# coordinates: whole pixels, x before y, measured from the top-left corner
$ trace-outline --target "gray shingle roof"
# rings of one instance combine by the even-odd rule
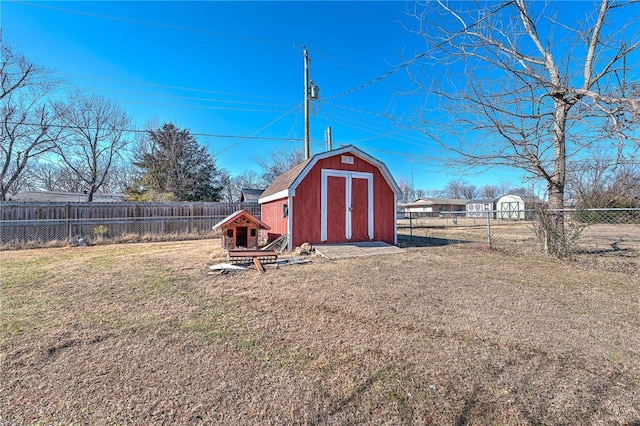
[[[290,169],[286,172],[276,177],[273,181],[262,194],[259,198],[263,198],[277,193],[288,189],[294,181],[299,175],[303,170],[305,166],[309,163],[310,159],[308,159]]]
[[[242,200],[240,201],[249,202],[257,202],[259,198],[262,194],[264,191],[264,189],[241,188],[242,196]]]

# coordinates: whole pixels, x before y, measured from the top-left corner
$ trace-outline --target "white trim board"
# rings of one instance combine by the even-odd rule
[[[374,208],[373,173],[328,169],[321,169],[321,241],[327,241],[327,229],[328,225],[327,210],[328,199],[327,186],[329,177],[340,177],[345,178],[345,239],[350,240],[352,236],[352,221],[351,212],[352,190],[352,179],[367,179],[368,195],[367,211],[368,213],[368,238],[373,241],[374,233]]]

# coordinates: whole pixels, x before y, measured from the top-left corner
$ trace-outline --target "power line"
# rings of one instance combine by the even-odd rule
[[[417,54],[411,60],[404,61],[387,72],[354,88],[347,90],[335,95],[330,96],[324,99],[331,99],[347,95],[363,89],[380,81],[381,81],[421,59],[429,55],[461,34],[462,34],[474,27],[498,12],[505,7],[511,4],[511,2],[505,2],[479,20],[465,27],[461,30],[456,32],[431,48],[428,51]]]
[[[118,83],[122,83],[136,85],[141,85],[176,90],[223,95],[227,96],[244,97],[263,99],[279,99],[279,98],[263,96],[252,94],[222,91],[200,88],[171,85],[159,83],[130,80],[119,79],[101,76],[90,75],[82,74],[66,73],[62,75],[73,77],[78,77],[82,79],[92,79],[109,81]]]
[[[358,121],[357,123],[346,118],[343,115],[337,116],[325,113],[319,115],[330,121],[340,123],[354,129],[365,131],[370,133],[376,131],[376,126],[378,131],[387,131],[381,127]],[[382,137],[384,136],[407,144],[429,149],[433,147],[425,145],[423,140],[416,137],[402,138],[393,135],[393,133],[389,133],[386,135],[380,135],[376,137]]]
[[[78,88],[87,90],[116,93],[134,96],[149,97],[173,99],[189,101],[201,101],[211,103],[222,103],[246,105],[252,105],[270,107],[290,107],[290,104],[282,104],[268,103],[245,101],[239,100],[219,99],[203,97],[169,95],[146,92],[135,92],[126,90],[112,89],[94,88],[82,86],[69,85],[65,85],[61,87]],[[51,95],[57,97],[65,97],[61,95]]]
[[[183,108],[190,108],[212,110],[232,111],[253,112],[280,112],[283,110],[279,109],[248,108],[207,105],[181,104],[159,103],[157,102],[141,101],[130,99],[113,99],[115,102],[142,105],[148,105],[160,107]],[[68,96],[58,95],[49,95],[50,98],[68,99]]]
[[[255,137],[255,135],[269,127],[293,111],[301,106],[301,104],[295,106],[278,117],[260,128],[252,133],[249,137]],[[225,148],[217,152],[216,155],[218,155],[231,149],[243,142],[243,140],[239,140],[241,141],[236,142]],[[285,141],[297,140],[296,141],[303,139],[285,138],[279,138],[278,140]]]
[[[228,139],[245,139],[268,140],[291,141],[302,141],[302,138],[280,137],[269,137],[250,135],[235,135],[189,132],[193,136],[208,137]],[[63,129],[77,129],[100,130],[100,128],[91,126],[75,126],[54,124],[50,124],[46,126]],[[129,133],[141,133],[143,134],[148,132],[148,130],[134,129],[128,129],[116,129]],[[21,123],[8,121],[7,124],[15,125],[34,126],[42,126],[38,123]]]

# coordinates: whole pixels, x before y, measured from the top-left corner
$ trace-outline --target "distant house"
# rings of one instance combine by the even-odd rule
[[[396,200],[401,193],[400,189],[387,168],[383,163],[350,144],[341,148],[316,154],[276,178],[260,197],[262,220],[271,227],[272,237],[288,234],[288,250],[305,242],[313,244],[380,241],[392,244],[397,244],[396,211]]]
[[[29,192],[23,192],[7,197],[7,201],[24,202],[88,202],[88,194],[84,192],[72,192],[50,191],[31,191]],[[99,203],[112,202],[121,202],[126,201],[126,194],[110,193],[93,193],[93,202]]]
[[[264,191],[264,189],[256,189],[245,188],[241,189],[241,195],[240,202],[253,203],[258,203],[258,200]]]
[[[462,199],[440,198],[420,198],[412,202],[401,205],[405,213],[408,213],[415,217],[418,216],[437,216],[443,213],[454,212],[465,212],[467,203],[470,200]]]
[[[467,217],[474,218],[486,218],[489,216],[493,218],[494,217],[493,212],[495,209],[498,198],[485,198],[483,199],[476,199],[468,201],[466,205]]]

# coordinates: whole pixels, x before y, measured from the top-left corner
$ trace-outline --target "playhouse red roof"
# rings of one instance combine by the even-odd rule
[[[262,229],[269,230],[272,228],[253,215],[248,211],[246,209],[242,209],[233,213],[212,227],[214,230],[220,228],[224,227],[232,223],[238,219],[242,217],[253,223]]]

